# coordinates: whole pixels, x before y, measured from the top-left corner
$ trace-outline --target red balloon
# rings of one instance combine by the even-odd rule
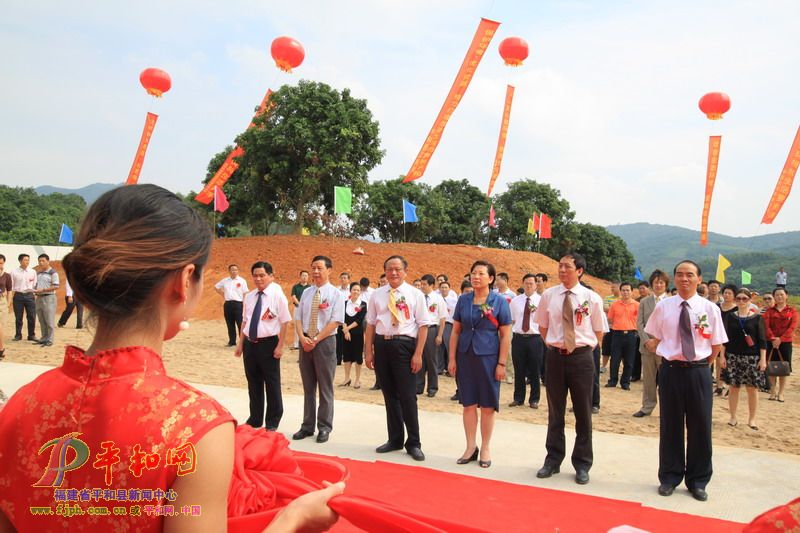
[[[155,68],[147,68],[140,75],[140,82],[147,92],[149,94],[156,97],[161,97],[163,93],[169,91],[171,87],[171,79],[168,73],[162,70]]]
[[[699,100],[699,108],[710,120],[718,120],[723,118],[723,114],[729,110],[731,106],[731,102],[729,97],[727,94],[720,92],[713,92],[705,95]]]
[[[293,68],[297,67],[303,62],[305,55],[304,49],[300,42],[290,37],[283,36],[275,39],[271,45],[271,54],[278,68],[286,72],[291,72]]]
[[[499,52],[506,65],[511,66],[518,66],[522,65],[523,61],[528,57],[529,51],[528,43],[523,39],[519,37],[510,37],[503,40],[499,46]]]

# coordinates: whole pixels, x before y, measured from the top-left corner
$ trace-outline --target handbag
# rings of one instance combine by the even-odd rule
[[[770,360],[767,362],[766,375],[775,377],[790,376],[790,366],[788,361],[784,361],[781,352],[772,346],[770,353]],[[771,360],[773,351],[778,353],[778,360]]]

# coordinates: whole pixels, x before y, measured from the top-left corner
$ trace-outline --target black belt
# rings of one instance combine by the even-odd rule
[[[594,348],[590,346],[578,346],[571,352],[564,348],[557,347],[552,345],[551,348],[561,355],[567,356],[579,353],[585,351],[590,350]]]
[[[395,340],[406,340],[414,341],[418,340],[414,337],[406,335],[388,335],[378,334],[377,337],[379,339],[388,341]]]
[[[273,336],[263,337],[264,338],[250,339],[249,337],[245,337],[245,338],[249,343],[254,344],[255,344],[267,341],[271,339],[277,338],[277,334]]]
[[[56,294],[55,292],[51,292],[49,293],[37,294],[33,295],[38,298],[41,298],[49,296],[56,296]]]
[[[626,335],[630,333],[637,333],[637,330],[612,330],[613,333],[617,333]]]
[[[684,368],[699,367],[709,367],[709,362],[705,359],[699,361],[694,361],[670,360],[664,360],[663,363],[670,367],[680,367]]]
[[[518,337],[526,338],[535,337],[539,337],[542,335],[538,334],[533,334],[517,333],[513,333],[513,336]]]

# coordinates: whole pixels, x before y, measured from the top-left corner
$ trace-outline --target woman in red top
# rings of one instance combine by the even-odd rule
[[[68,346],[62,366],[45,373],[19,390],[0,411],[0,531],[163,531],[225,531],[234,457],[234,418],[212,398],[165,373],[160,354],[164,343],[189,326],[187,321],[202,296],[202,272],[211,248],[211,233],[205,222],[175,195],[153,184],[121,187],[102,195],[88,210],[72,252],[62,262],[76,297],[90,307],[97,332],[88,350]],[[268,530],[292,530],[300,521],[318,528],[329,527],[337,518],[324,502],[343,487],[338,484],[299,498],[274,520]],[[156,506],[173,506],[175,514],[152,512]]]
[[[784,288],[775,288],[773,292],[774,306],[765,311],[764,316],[767,340],[772,344],[768,346],[770,353],[769,360],[779,360],[779,354],[782,359],[789,362],[791,371],[792,343],[793,334],[798,324],[798,311],[787,304],[788,294]],[[776,378],[770,376],[770,395],[769,399],[784,402],[784,393],[787,377],[783,376],[777,377],[778,387],[776,394]]]

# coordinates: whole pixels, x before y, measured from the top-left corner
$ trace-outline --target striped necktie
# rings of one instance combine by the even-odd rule
[[[319,333],[318,324],[318,320],[319,308],[321,299],[320,295],[320,291],[317,287],[314,296],[312,300],[308,331],[308,335],[313,338],[315,336]]]
[[[572,352],[575,350],[576,346],[574,323],[574,314],[570,296],[572,293],[570,290],[566,291],[562,310],[562,314],[564,334],[564,347],[567,351]]]
[[[395,289],[390,289],[389,294],[389,302],[388,307],[391,313],[393,318],[392,322],[393,326],[397,326],[401,321],[400,314],[398,311],[396,303],[397,301],[396,293],[399,292]]]

